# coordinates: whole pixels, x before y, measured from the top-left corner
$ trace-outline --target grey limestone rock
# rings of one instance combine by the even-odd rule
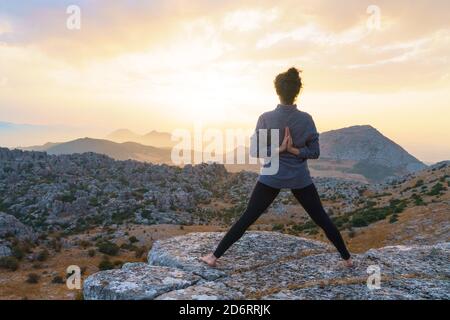
[[[422,246],[395,246],[369,250],[363,254],[353,255],[355,266],[350,269],[344,267],[338,254],[329,246],[320,242],[273,232],[247,232],[222,258],[217,268],[210,268],[198,261],[198,257],[212,250],[221,238],[223,233],[193,233],[156,242],[148,256],[149,263],[127,264],[120,270],[113,270],[100,272],[89,277],[84,284],[85,299],[116,299],[209,300],[270,299],[284,299],[288,300],[307,299],[386,300],[409,299],[441,299],[446,300],[450,298],[450,273],[448,261],[450,261],[450,243]],[[380,287],[374,288],[367,285],[374,269],[379,271]]]

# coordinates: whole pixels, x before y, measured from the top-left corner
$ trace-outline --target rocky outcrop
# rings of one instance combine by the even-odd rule
[[[218,268],[209,268],[198,261],[198,257],[210,251],[222,237],[222,233],[195,233],[156,242],[148,256],[148,264],[127,264],[122,269],[100,272],[89,277],[84,284],[84,295],[86,299],[177,299],[200,300],[218,299],[222,300],[235,299],[450,299],[450,268],[448,264],[450,256],[450,244],[446,243],[429,246],[396,246],[373,250],[354,256],[355,267],[351,269],[343,267],[338,256],[330,246],[322,243],[293,236],[270,232],[248,232],[221,258]],[[367,285],[370,268],[380,271],[380,289],[370,290]]]
[[[0,240],[0,257],[2,257],[11,256],[12,252],[10,248],[8,243]]]
[[[187,287],[199,281],[200,277],[177,269],[157,266],[153,266],[143,263],[129,263],[124,265],[121,270],[110,270],[99,273],[87,279],[84,285],[84,296],[89,299],[118,299],[127,300],[152,299],[164,293]]]
[[[157,165],[135,161],[116,161],[106,156],[92,153],[65,155],[50,155],[43,152],[33,152],[0,148],[0,210],[13,215],[37,232],[75,231],[79,232],[98,225],[110,225],[124,222],[148,225],[159,224],[206,224],[222,222],[229,224],[229,219],[240,216],[257,179],[257,173],[246,172],[228,173],[223,165],[215,164],[186,165],[182,168],[165,165]],[[357,182],[351,182],[338,179],[319,178],[314,181],[322,197],[337,199],[344,202],[339,206],[351,211],[358,203],[360,194],[367,186]],[[274,202],[274,207],[281,213],[286,213],[285,204],[297,204],[291,193],[282,191]],[[222,207],[207,206],[217,201],[232,205],[224,216]]]
[[[19,240],[36,240],[37,236],[30,227],[26,226],[13,216],[2,212],[0,212],[0,257],[12,256],[11,243],[12,238]]]
[[[26,226],[13,216],[2,212],[0,212],[0,238],[3,238],[7,236],[12,236],[18,239],[23,240],[27,239],[34,240],[36,236],[32,229]]]

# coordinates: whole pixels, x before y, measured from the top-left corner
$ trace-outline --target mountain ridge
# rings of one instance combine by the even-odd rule
[[[370,125],[359,125],[325,132],[320,135],[321,153],[321,161],[310,161],[312,168],[319,174],[334,174],[320,169],[324,167],[337,166],[339,174],[354,178],[363,177],[370,181],[378,182],[388,177],[399,176],[424,169],[426,165],[408,152],[402,147]],[[116,141],[89,138],[79,139],[63,143],[23,148],[25,150],[46,151],[52,154],[64,154],[90,152],[94,152],[108,155],[118,160],[131,159],[141,161],[172,164],[170,148],[174,146],[169,133],[159,132],[154,130],[144,135],[140,136],[127,129],[120,129],[113,132],[109,137],[116,138]],[[228,170],[247,170],[258,171],[257,166],[242,166],[227,165]],[[142,140],[155,142],[153,146],[130,140]],[[237,154],[235,149],[222,155],[223,161],[232,153]],[[248,159],[248,148],[245,147],[246,159]],[[342,161],[349,162],[346,166],[342,166]],[[115,142],[118,140],[124,140],[127,142]],[[326,163],[326,160],[331,160],[331,163]],[[118,139],[119,134],[122,139]]]
[[[175,142],[171,140],[171,134],[166,132],[162,132],[155,130],[153,130],[142,135],[137,134],[131,130],[124,128],[113,131],[107,135],[106,139],[121,143],[124,142],[135,142],[156,147],[163,148],[169,148],[175,146]]]

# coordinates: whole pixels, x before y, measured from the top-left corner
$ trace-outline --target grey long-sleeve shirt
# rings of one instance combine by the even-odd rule
[[[264,113],[259,117],[255,133],[257,135],[260,129],[266,129],[269,131],[273,129],[279,129],[279,144],[280,146],[284,138],[285,127],[289,127],[295,147],[300,148],[300,154],[296,155],[286,152],[279,154],[279,166],[278,171],[274,174],[261,174],[258,181],[274,188],[283,189],[281,188],[298,189],[306,187],[313,183],[310,174],[307,163],[307,159],[316,159],[320,157],[319,135],[312,117],[307,113],[298,110],[297,106],[278,105],[276,109],[272,111]],[[250,152],[252,157],[265,157],[259,153],[258,147],[253,145],[257,141],[252,138],[252,143],[251,150],[258,150]],[[263,166],[267,167],[271,165],[270,160]],[[269,146],[268,154],[271,154]]]

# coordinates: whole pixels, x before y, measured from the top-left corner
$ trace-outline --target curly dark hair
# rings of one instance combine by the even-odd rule
[[[302,87],[302,80],[300,76],[300,71],[293,67],[287,71],[278,75],[274,82],[277,94],[280,98],[281,102],[285,104],[294,104],[299,94]]]

